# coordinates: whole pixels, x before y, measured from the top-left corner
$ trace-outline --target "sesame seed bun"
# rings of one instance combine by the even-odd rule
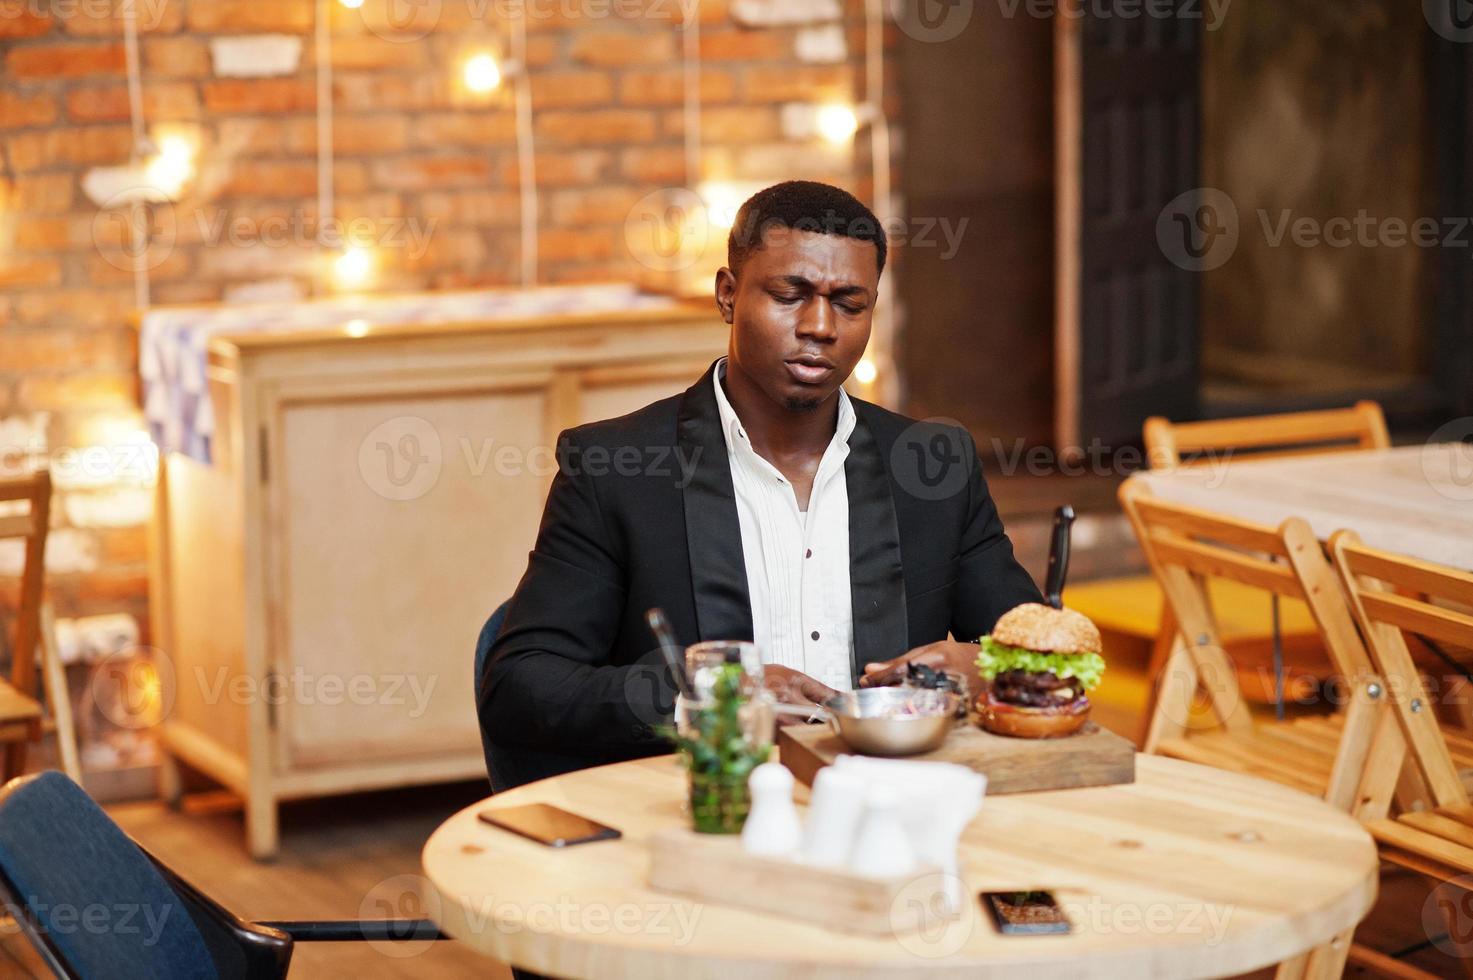
[[[993,640],[1006,645],[1044,653],[1100,653],[1102,649],[1101,636],[1097,627],[1084,614],[1068,609],[1056,609],[1040,603],[1026,603],[1013,608],[998,619],[990,634]]]

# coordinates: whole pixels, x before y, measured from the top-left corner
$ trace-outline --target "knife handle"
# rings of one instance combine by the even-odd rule
[[[1055,608],[1063,608],[1062,594],[1067,576],[1070,555],[1070,541],[1072,525],[1075,519],[1074,509],[1068,505],[1062,505],[1055,510],[1054,515],[1046,579],[1045,596],[1049,605]]]

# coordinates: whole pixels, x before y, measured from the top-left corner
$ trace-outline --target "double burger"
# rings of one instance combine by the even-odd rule
[[[1085,724],[1091,706],[1086,693],[1097,686],[1105,667],[1098,628],[1086,617],[1075,611],[1031,602],[1016,607],[1000,617],[990,634],[981,638],[977,665],[986,686],[975,703],[981,727],[996,734],[1029,738],[1050,738],[1073,734]]]

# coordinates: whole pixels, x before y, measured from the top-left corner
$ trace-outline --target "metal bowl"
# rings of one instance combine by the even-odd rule
[[[893,687],[855,689],[838,695],[823,703],[829,712],[831,725],[848,747],[860,754],[895,757],[927,752],[939,747],[952,727],[959,698],[955,693],[937,690]]]

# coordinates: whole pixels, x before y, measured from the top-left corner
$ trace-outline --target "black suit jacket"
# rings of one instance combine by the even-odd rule
[[[651,606],[663,606],[681,642],[754,638],[738,514],[713,384],[714,364],[692,388],[627,415],[570,429],[558,438],[558,465],[534,549],[481,677],[478,705],[481,723],[507,786],[592,765],[669,751],[653,728],[670,720],[675,691],[643,616]],[[856,422],[845,467],[848,497],[855,676],[870,662],[887,660],[948,635],[970,641],[987,632],[1001,614],[1021,602],[1040,601],[1038,588],[1016,560],[986,485],[973,440],[961,427],[910,419],[855,398]]]

